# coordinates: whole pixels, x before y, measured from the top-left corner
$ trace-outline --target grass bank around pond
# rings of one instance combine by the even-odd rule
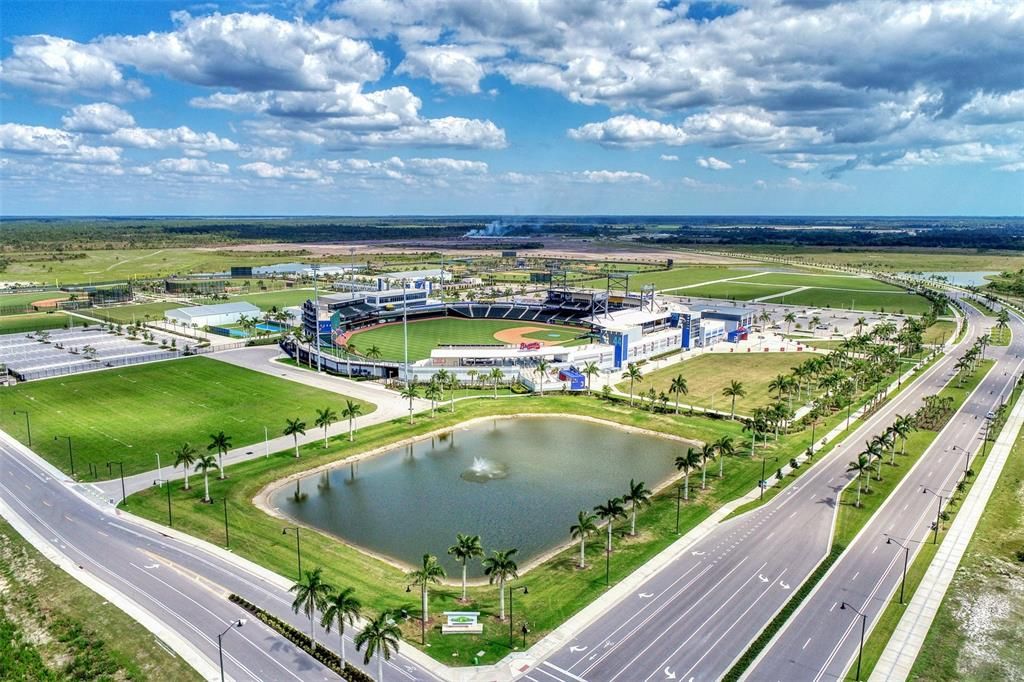
[[[332,439],[329,449],[313,444],[303,447],[298,461],[287,451],[229,467],[226,481],[211,480],[211,494],[216,500],[227,499],[232,551],[287,577],[296,576],[294,540],[281,534],[283,522],[258,510],[251,501],[265,486],[282,478],[411,437],[454,426],[468,419],[526,413],[570,414],[596,418],[638,428],[705,441],[731,434],[740,454],[726,459],[724,479],[717,480],[718,464],[710,464],[707,490],[700,491],[699,473],[691,476],[691,500],[681,506],[680,533],[686,533],[721,505],[755,488],[761,472],[760,458],[750,459],[740,423],[695,416],[650,413],[593,397],[552,395],[511,400],[470,400],[457,403],[455,415],[440,410],[434,420],[421,413],[411,427],[402,419],[361,429],[352,445],[343,439]],[[515,594],[515,632],[525,620],[529,625],[528,647],[606,591],[601,535],[588,539],[586,570],[577,569],[578,545],[573,545],[528,572],[516,585],[528,585],[529,595]],[[477,652],[484,651],[480,664],[494,663],[512,651],[508,638],[508,623],[497,621],[498,597],[496,586],[470,587],[470,604],[458,604],[459,586],[433,586],[430,591],[431,614],[425,651],[437,659],[451,665],[471,665]],[[312,529],[304,529],[302,537],[303,568],[323,567],[325,579],[335,586],[352,586],[368,612],[405,608],[413,617],[401,624],[407,641],[419,644],[419,593],[405,593],[407,579],[402,571]],[[617,521],[610,575],[612,585],[624,578],[678,538],[675,532],[676,501],[674,488],[667,488],[639,517],[637,538],[627,537],[628,521]],[[192,490],[184,492],[179,482],[172,490],[174,527],[216,544],[225,542],[221,505],[202,505],[202,478],[192,477]],[[440,613],[451,609],[481,610],[486,633],[479,636],[444,637],[439,633]],[[128,511],[164,524],[167,517],[164,491],[152,489],[128,498]],[[804,451],[809,443],[809,430],[786,436],[765,451],[784,462]],[[550,520],[564,525],[566,541],[575,518]],[[519,634],[515,647],[523,645]]]
[[[38,552],[5,521],[0,518],[0,678],[7,680],[30,680],[44,682],[67,680],[165,680],[198,681],[202,679],[193,669],[119,608],[100,599],[96,593],[66,573]]]

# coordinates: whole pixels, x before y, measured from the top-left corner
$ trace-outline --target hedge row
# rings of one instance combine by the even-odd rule
[[[723,682],[738,682],[742,676],[796,610],[846,548],[842,545],[833,545],[829,554],[794,594],[781,610],[751,644],[728,672],[722,678]]]
[[[237,604],[267,625],[281,634],[287,639],[311,655],[315,659],[335,672],[349,682],[374,682],[371,676],[354,667],[346,661],[343,667],[339,656],[319,643],[316,644],[316,651],[313,650],[311,637],[254,604],[235,594],[231,594],[229,600]]]

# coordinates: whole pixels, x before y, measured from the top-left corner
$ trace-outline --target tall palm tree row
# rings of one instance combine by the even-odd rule
[[[625,512],[621,498],[615,498],[608,499],[605,503],[596,505],[594,510],[599,518],[606,523],[607,531],[606,551],[610,552],[612,549],[612,540],[613,524],[615,519],[624,517]]]
[[[484,556],[484,550],[479,535],[466,535],[459,533],[456,538],[456,543],[448,548],[447,553],[462,563],[462,600],[467,601],[467,564],[469,560],[479,557]]]
[[[573,540],[578,539],[580,542],[580,554],[579,569],[586,569],[585,546],[586,538],[596,533],[598,529],[595,522],[597,517],[593,514],[582,510],[578,512],[577,523],[570,526],[570,535]]]
[[[283,435],[289,435],[293,436],[295,457],[300,458],[299,450],[297,438],[301,435],[305,435],[306,431],[306,423],[297,417],[293,419],[286,419],[286,425],[283,431]]]
[[[219,468],[213,455],[207,453],[199,456],[195,461],[195,470],[202,473],[204,478],[204,493],[203,502],[208,503],[212,502],[209,492],[208,472],[211,468],[215,470]]]
[[[429,584],[437,584],[447,575],[435,556],[424,553],[421,567],[407,573],[407,578],[415,585],[421,588],[422,612],[422,620],[425,622],[429,620],[428,601]]]
[[[518,550],[514,548],[503,550],[496,550],[483,560],[484,573],[489,579],[489,584],[498,583],[499,593],[499,620],[505,620],[505,586],[507,581],[518,578],[518,567],[514,557]]]
[[[196,460],[197,451],[186,441],[182,446],[172,452],[175,458],[174,466],[181,466],[184,473],[184,490],[190,490],[189,477],[190,470]]]
[[[637,512],[641,507],[649,505],[651,502],[652,491],[648,490],[643,481],[637,482],[631,478],[627,492],[622,498],[624,503],[630,504],[631,528],[630,535],[635,537],[637,535],[636,528]]]
[[[306,571],[298,582],[294,584],[289,591],[296,594],[291,607],[296,614],[301,610],[309,619],[310,625],[310,636],[312,643],[312,649],[316,651],[315,624],[314,616],[318,610],[322,610],[326,607],[328,599],[333,592],[333,587],[324,581],[321,568],[318,567],[310,571]]]
[[[390,659],[392,654],[398,652],[399,642],[401,634],[396,617],[391,611],[385,610],[371,620],[367,624],[356,636],[354,641],[358,652],[365,646],[364,664],[368,665],[376,655],[377,661],[377,682],[383,682],[383,662]]]
[[[340,645],[340,660],[343,668],[346,661],[344,633],[346,624],[354,626],[361,613],[361,604],[354,594],[354,588],[346,587],[326,596],[321,607],[322,611],[321,625],[330,633],[332,626],[337,625]]]
[[[735,380],[731,380],[729,385],[724,388],[722,392],[724,396],[731,399],[731,408],[730,419],[735,419],[736,407],[736,399],[747,396],[742,382]]]
[[[672,378],[669,388],[669,392],[675,396],[675,413],[679,414],[679,401],[680,395],[688,395],[688,386],[686,378],[681,374]]]
[[[215,434],[210,434],[211,441],[207,446],[207,451],[214,451],[217,453],[218,467],[220,471],[219,478],[221,479],[225,478],[223,463],[223,456],[226,455],[232,446],[231,437],[221,431]]]
[[[689,475],[692,470],[700,464],[700,453],[692,447],[688,447],[685,455],[677,456],[675,460],[676,469],[684,473],[684,500],[689,500]]]
[[[314,423],[316,427],[323,429],[324,439],[324,448],[328,448],[328,430],[331,425],[337,421],[338,417],[337,413],[332,408],[328,407],[323,409],[318,409],[316,419]]]
[[[628,363],[627,368],[622,375],[622,379],[628,379],[630,383],[629,390],[629,403],[632,407],[634,403],[634,387],[636,382],[642,382],[643,378],[642,374],[638,366],[634,363]]]
[[[354,421],[362,412],[362,405],[347,398],[345,408],[343,408],[342,417],[348,420],[349,426],[349,442],[354,441]]]

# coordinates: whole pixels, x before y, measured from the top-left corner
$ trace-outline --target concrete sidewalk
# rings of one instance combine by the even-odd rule
[[[908,678],[934,619],[963,556],[967,549],[986,506],[1024,423],[1024,400],[1018,400],[998,438],[987,456],[987,460],[951,526],[868,680],[875,682],[904,680]]]

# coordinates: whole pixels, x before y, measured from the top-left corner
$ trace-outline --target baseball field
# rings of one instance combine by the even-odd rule
[[[409,347],[409,361],[428,358],[432,349],[445,344],[463,344],[468,345],[487,344],[502,345],[538,341],[545,345],[578,345],[586,342],[575,338],[587,332],[582,328],[560,326],[514,320],[469,319],[450,317],[414,321],[408,323]],[[402,361],[404,357],[403,327],[401,322],[377,326],[353,333],[348,340],[354,345],[357,354],[363,355],[375,345],[381,352],[380,361]]]

